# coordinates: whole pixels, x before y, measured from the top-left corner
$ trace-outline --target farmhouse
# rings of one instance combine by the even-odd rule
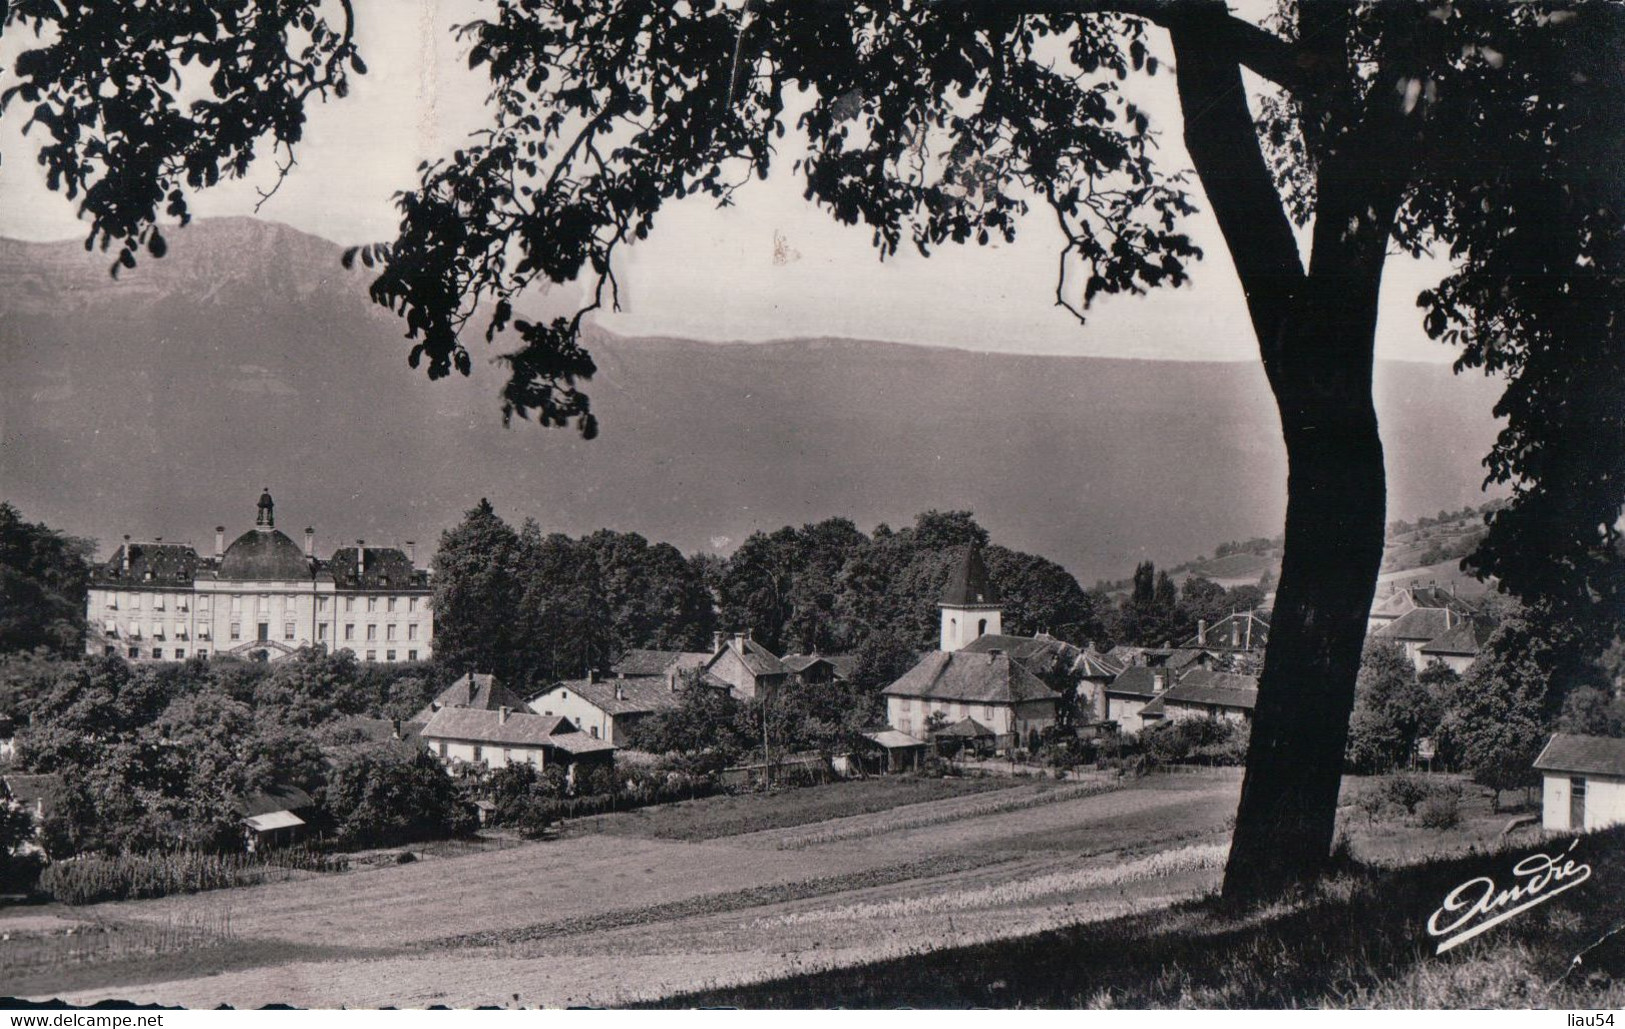
[[[1006,653],[946,653],[938,651],[926,655],[915,666],[884,690],[889,724],[907,734],[924,733],[932,715],[939,715],[950,724],[970,717],[995,732],[1000,746],[1015,745],[1031,731],[1042,732],[1054,726],[1059,695]]]
[[[1368,633],[1374,633],[1415,610],[1448,610],[1459,616],[1469,617],[1479,613],[1475,605],[1455,595],[1454,591],[1431,584],[1390,587],[1390,593],[1375,600],[1368,616]]]
[[[443,708],[465,708],[492,711],[506,707],[513,710],[526,710],[526,703],[522,698],[499,683],[493,675],[480,673],[468,673],[458,679],[412,717],[411,722],[427,723]]]
[[[1030,637],[1001,634],[984,635],[964,646],[963,651],[971,653],[1003,652],[1008,654],[1036,675],[1042,677],[1063,669],[1079,677],[1076,702],[1078,721],[1087,723],[1105,720],[1104,688],[1123,670],[1122,666],[1092,648],[1081,648],[1046,633]]]
[[[1483,618],[1467,618],[1439,637],[1419,646],[1414,660],[1419,672],[1435,661],[1441,662],[1459,674],[1464,674],[1471,666],[1495,629]]]
[[[562,681],[544,689],[529,701],[528,709],[543,716],[559,715],[567,718],[592,738],[606,740],[620,747],[627,746],[631,731],[637,723],[655,713],[672,710],[680,706],[682,697],[681,684],[676,678],[617,678],[604,681],[591,675],[586,679]],[[728,685],[709,678],[700,680],[703,684],[726,690]]]
[[[1143,711],[1150,703],[1175,684],[1178,677],[1175,672],[1165,667],[1152,667],[1144,665],[1133,665],[1125,669],[1104,688],[1104,720],[1117,723],[1121,732],[1134,733],[1144,728]]]
[[[1625,740],[1560,733],[1554,735],[1532,765],[1543,775],[1543,828],[1554,831],[1587,831],[1625,822]]]
[[[752,638],[748,631],[734,634],[729,638],[717,633],[713,655],[703,664],[703,670],[711,676],[728,684],[734,696],[743,701],[761,695],[770,695],[786,682],[791,673],[777,656]]]
[[[503,708],[495,711],[449,706],[436,712],[419,734],[427,748],[447,764],[464,763],[495,769],[512,764],[529,764],[538,769],[557,766],[565,769],[572,782],[579,768],[612,764],[615,745],[580,731],[570,720],[561,716],[546,716]]]
[[[1197,669],[1180,678],[1176,684],[1162,692],[1138,711],[1142,723],[1164,720],[1170,721],[1194,718],[1250,723],[1257,698],[1257,679],[1253,676]]]
[[[609,669],[613,678],[624,679],[658,678],[672,681],[685,669],[702,667],[713,654],[706,652],[692,652],[672,650],[633,649],[628,651]]]
[[[846,677],[836,662],[815,652],[811,654],[788,654],[780,659],[785,668],[802,683],[810,685],[826,684]]]

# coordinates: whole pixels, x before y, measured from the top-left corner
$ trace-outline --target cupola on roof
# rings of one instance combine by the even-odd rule
[[[221,580],[307,580],[313,573],[312,563],[301,548],[283,533],[274,528],[274,502],[267,488],[260,496],[257,506],[256,527],[238,537],[224,553],[218,574]]]

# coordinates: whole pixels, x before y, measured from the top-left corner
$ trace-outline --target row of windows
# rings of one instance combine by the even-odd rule
[[[152,647],[144,653],[140,646],[129,646],[126,651],[126,656],[131,659],[140,659],[146,656],[153,660],[166,660],[166,649],[161,647]],[[177,661],[186,660],[187,652],[186,648],[174,648],[167,651],[167,659]],[[399,651],[391,649],[385,651],[384,658],[385,662],[396,662],[399,658]],[[405,660],[411,662],[419,661],[419,650],[413,649],[405,651]],[[368,662],[378,662],[378,652],[374,650],[367,650],[363,659]],[[199,648],[194,652],[196,657],[205,658],[209,657],[209,651],[205,648]],[[118,654],[117,648],[109,645],[104,647],[103,654],[112,655]]]
[[[403,610],[408,614],[426,610],[426,605],[420,606],[420,597],[383,597],[369,596],[363,598],[366,612],[373,613],[380,610],[379,601],[383,601],[382,610],[392,613]],[[142,610],[145,602],[141,593],[124,594],[108,592],[105,603],[108,610],[119,610],[122,606],[128,610]],[[190,611],[190,599],[185,596],[176,596],[171,600],[163,594],[152,594],[150,598],[150,608],[155,611],[165,611],[172,605],[177,612]],[[254,595],[254,610],[260,614],[270,613],[273,596],[268,594]],[[230,596],[230,609],[233,614],[243,612],[245,595],[235,594]],[[198,612],[210,611],[210,598],[206,595],[195,597]],[[343,597],[343,611],[355,612],[357,597]],[[317,610],[329,611],[331,597],[317,597]],[[285,605],[297,597],[278,597]]]
[[[937,702],[900,697],[899,706],[900,713],[906,715],[917,710],[924,716],[934,711],[940,711],[949,716],[959,718],[972,717],[972,705],[964,702]],[[982,718],[989,719],[997,718],[995,705],[984,705],[982,709]]]

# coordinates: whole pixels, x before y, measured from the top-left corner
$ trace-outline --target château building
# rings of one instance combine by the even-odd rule
[[[88,585],[86,653],[118,654],[134,661],[174,661],[225,654],[248,657],[260,652],[273,662],[309,645],[333,651],[348,649],[364,662],[426,661],[432,654],[433,629],[428,572],[415,567],[415,544],[409,541],[405,549],[367,546],[363,540],[336,550],[325,560],[316,557],[314,529],[306,527],[302,547],[274,526],[274,500],[266,490],[259,498],[255,526],[226,547],[224,527],[217,527],[213,555],[203,558],[190,544],[125,540],[106,563],[93,567]]]

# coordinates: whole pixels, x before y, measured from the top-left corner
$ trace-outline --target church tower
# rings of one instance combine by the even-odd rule
[[[941,617],[940,650],[946,652],[958,651],[981,636],[1002,633],[1001,614],[1002,608],[990,582],[979,548],[974,545],[968,547],[963,558],[952,575],[939,606]]]

